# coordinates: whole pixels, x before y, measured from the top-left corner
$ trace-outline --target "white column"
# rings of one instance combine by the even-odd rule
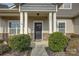
[[[56,21],[57,23],[56,18],[56,12],[54,12],[53,15],[53,26],[54,24],[53,28],[53,32],[56,32]]]
[[[27,12],[24,12],[25,17],[24,20],[25,20],[24,23],[24,34],[28,34],[28,16]]]
[[[20,34],[23,34],[23,12],[20,12]]]
[[[52,12],[49,12],[49,34],[53,33],[52,32]]]

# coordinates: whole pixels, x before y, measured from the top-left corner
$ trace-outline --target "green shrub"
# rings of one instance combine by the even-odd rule
[[[13,49],[11,50],[18,51],[23,51],[27,50],[31,43],[31,39],[29,35],[22,34],[20,35],[16,35],[9,38],[8,43],[11,48]]]
[[[9,46],[7,45],[1,44],[0,47],[0,54],[6,53],[7,52],[11,50]]]
[[[55,52],[59,52],[63,51],[66,46],[68,42],[68,39],[63,33],[59,32],[56,32],[52,33],[49,37],[48,44],[50,49]]]

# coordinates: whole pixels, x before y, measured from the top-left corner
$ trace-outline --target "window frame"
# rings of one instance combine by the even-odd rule
[[[65,29],[64,33],[66,33],[66,21],[59,20],[58,22],[57,20],[57,31],[60,32],[59,29],[59,23],[64,23],[65,24],[64,31]]]
[[[8,32],[10,36],[13,35],[18,35],[17,31],[18,32],[17,30],[19,29],[20,31],[20,27],[18,28],[19,27],[14,28],[10,28],[9,25],[10,27],[9,23],[12,22],[17,22],[15,21],[19,22],[19,20],[9,20],[8,22]],[[12,34],[10,33],[10,29],[15,29],[16,30],[16,34]],[[20,23],[19,24],[20,26]]]
[[[66,3],[63,3],[60,7],[59,9],[72,9],[72,3],[68,3],[70,4],[70,8],[65,8],[64,5]],[[62,7],[61,8],[61,6],[62,6]]]

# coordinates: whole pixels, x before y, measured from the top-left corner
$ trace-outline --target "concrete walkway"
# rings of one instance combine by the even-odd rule
[[[48,56],[47,51],[46,53],[45,46],[46,48],[45,44],[42,44],[45,42],[35,42],[35,45],[32,50],[31,55],[32,56]]]

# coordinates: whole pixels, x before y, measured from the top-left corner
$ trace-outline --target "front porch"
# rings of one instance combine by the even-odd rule
[[[56,32],[57,30],[56,26],[57,26],[56,12],[57,12],[59,4],[22,4],[24,5],[20,5],[19,12],[15,12],[14,10],[14,12],[10,12],[10,15],[9,12],[7,16],[6,13],[2,16],[0,17],[2,18],[1,21],[5,22],[1,24],[3,25],[0,26],[2,26],[1,30],[2,29],[1,33],[7,33],[7,36],[15,35],[22,34],[29,34],[33,40],[37,39],[46,40],[48,39],[48,35],[52,33],[52,32]],[[12,14],[14,15],[11,15]]]
[[[49,12],[24,12],[24,14],[21,12],[20,16],[21,15],[21,17],[20,17],[20,34],[30,34],[30,35],[32,39],[35,39],[35,37],[39,39],[42,39],[43,40],[43,39],[47,39],[48,35],[51,34],[52,32],[56,32],[56,12],[55,13],[54,12],[50,12],[50,13]],[[22,16],[24,16],[25,17],[24,20],[24,21]],[[41,23],[41,27],[39,23]],[[38,33],[36,33],[36,30]],[[37,25],[35,25],[37,23]],[[37,26],[36,28],[35,26]],[[39,29],[38,27],[40,27]],[[25,26],[23,27],[23,26]],[[35,36],[35,35],[37,35]],[[23,24],[23,25],[22,25]],[[39,30],[40,29],[40,30]],[[36,36],[37,36],[37,37]],[[40,37],[39,37],[40,36]]]
[[[8,18],[8,16],[7,17],[3,17],[1,20],[2,22],[4,22],[4,23],[2,23],[2,32],[1,35],[3,35],[1,36],[2,38],[3,36],[7,38],[7,36],[18,35],[18,34],[29,34],[33,40],[35,39],[35,35],[37,36],[38,39],[42,39],[42,40],[44,39],[44,40],[47,40],[49,34],[51,34],[52,32],[56,32],[56,12],[20,12],[20,15],[19,16],[10,16],[10,18]],[[41,23],[43,25],[41,26],[41,30],[38,30],[38,28],[37,28],[39,26],[35,27],[35,25],[37,23],[37,25],[39,25],[38,23]],[[41,33],[37,33],[36,35],[35,32],[36,27],[38,32],[41,32]],[[39,35],[41,36],[38,38]],[[15,18],[15,17],[17,17]]]

